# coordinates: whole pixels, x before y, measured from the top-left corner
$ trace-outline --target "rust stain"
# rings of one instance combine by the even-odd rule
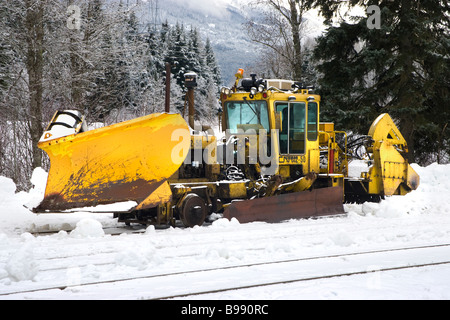
[[[180,115],[154,114],[107,127],[93,130],[76,135],[50,141],[48,146],[44,145],[40,146],[49,156],[51,164],[47,184],[45,198],[35,211],[43,211],[62,210],[132,200],[139,203],[145,200],[182,165],[172,161],[172,151],[175,144],[179,146],[180,142],[172,141],[171,137],[174,131],[180,129],[189,133],[187,124]],[[191,141],[185,139],[181,142],[187,147]]]
[[[235,201],[224,211],[224,217],[228,219],[235,218],[241,223],[260,221],[275,223],[290,219],[294,219],[333,215],[345,213],[343,206],[343,187],[334,187],[330,188],[317,189],[310,191],[298,192],[269,197],[243,201]]]
[[[46,196],[39,206],[34,209],[35,212],[56,211],[66,210],[68,209],[94,206],[132,200],[137,202],[141,202],[157,189],[164,181],[147,181],[142,179],[138,179],[134,181],[118,181],[94,185],[88,188],[77,188],[75,184],[71,183],[66,186],[65,191],[58,193],[50,194]],[[73,192],[66,192],[70,189]]]

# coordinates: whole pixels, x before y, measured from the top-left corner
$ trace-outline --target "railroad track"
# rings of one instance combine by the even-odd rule
[[[117,236],[125,233],[130,234],[137,234],[142,233],[146,230],[144,226],[140,226],[134,227],[122,226],[124,227],[104,227],[103,229],[105,233],[105,235],[108,235]],[[33,231],[29,233],[36,237],[41,236],[49,236],[57,234],[62,231],[69,233],[73,231],[74,229],[75,228],[70,229],[66,228],[62,228],[58,230]]]
[[[153,299],[174,299],[206,294],[216,294],[233,290],[238,290],[340,277],[346,277],[379,272],[385,272],[435,266],[450,265],[450,260],[441,257],[448,257],[450,244],[438,244],[421,246],[406,247],[328,255],[269,261],[202,268],[161,273],[143,274],[136,276],[81,283],[71,286],[63,285],[43,286],[25,290],[9,291],[0,292],[0,299],[35,298],[48,294],[58,297],[62,294],[76,299],[78,291],[82,294],[82,299],[95,298],[98,293],[110,290],[114,287],[123,287],[123,292],[138,292],[142,289],[143,294],[128,298]],[[115,294],[111,298],[118,298]],[[71,292],[76,287],[75,293]]]
[[[382,268],[374,270],[357,271],[345,273],[340,273],[332,274],[321,276],[317,276],[294,279],[279,281],[268,282],[257,284],[217,289],[193,292],[194,293],[177,294],[175,295],[163,296],[151,298],[151,300],[164,300],[171,299],[184,298],[208,294],[222,293],[227,291],[240,290],[262,287],[266,287],[275,285],[279,285],[316,280],[327,279],[339,277],[344,277],[351,276],[368,274],[376,272],[384,272],[427,267],[443,265],[450,265],[450,261],[445,261],[432,263],[428,263],[413,265],[400,266],[388,268]]]
[[[187,233],[175,229],[171,235],[172,242],[165,241],[163,237],[161,242],[157,234],[150,234],[146,240],[136,239],[140,243],[147,243],[155,248],[163,259],[190,257],[197,256],[201,257],[204,252],[205,248],[212,247],[223,247],[223,243],[226,239],[226,248],[233,254],[235,249],[240,250],[245,250],[246,255],[252,254],[259,251],[265,250],[272,245],[276,251],[278,244],[283,251],[284,241],[297,233],[299,228],[286,225],[273,227],[283,227],[283,232],[278,232],[274,231],[268,239],[267,236],[266,226],[262,224],[263,230],[252,230],[252,234],[244,233],[242,236],[233,234],[234,238],[228,238],[226,228],[224,233],[217,234],[217,229],[213,229],[209,232],[196,233],[188,228]],[[85,265],[84,261],[86,257],[97,255],[113,255],[109,260],[113,260],[118,251],[120,239],[114,237],[117,243],[111,244],[112,240],[106,237],[104,242],[100,242],[96,243],[84,250],[80,249],[76,256],[70,253],[70,247],[65,251],[61,252],[52,248],[48,249],[41,253],[42,248],[37,248],[36,256],[36,260],[46,260],[52,263],[52,267],[46,267],[40,271],[58,270],[60,267],[51,261],[70,258],[74,260],[69,266],[61,268],[77,267],[81,267]],[[302,245],[290,244],[285,248],[294,251],[302,250],[310,244],[314,245],[317,238],[317,234],[309,234],[302,231],[301,239]],[[125,234],[144,234],[145,228],[135,228],[125,227],[123,228],[104,228],[106,234],[114,236]],[[74,240],[70,246],[78,246],[83,239],[78,240]],[[58,233],[58,231],[52,231],[39,234],[41,236]],[[250,247],[246,247],[245,242],[250,243]],[[94,260],[93,265],[99,265]],[[136,248],[137,250],[142,249],[142,246]],[[362,228],[359,232],[365,232]],[[41,254],[44,258],[38,258]],[[213,232],[215,237],[210,236]],[[92,262],[88,260],[88,264]]]

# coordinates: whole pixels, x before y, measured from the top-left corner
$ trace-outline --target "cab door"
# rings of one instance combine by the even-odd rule
[[[318,102],[275,102],[275,111],[281,114],[282,128],[279,134],[280,155],[282,159],[281,163],[292,165],[302,165],[304,174],[312,171],[319,172],[320,158],[320,151],[318,145],[318,125],[319,121],[318,114]]]
[[[305,154],[305,124],[306,112],[305,108],[306,104],[305,102],[278,102],[276,105],[276,111],[281,113],[282,125],[282,129],[279,134],[280,154]]]

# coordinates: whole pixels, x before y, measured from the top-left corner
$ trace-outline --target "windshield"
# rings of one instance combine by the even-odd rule
[[[270,130],[267,103],[267,102],[263,100],[261,101],[235,101],[227,102],[226,105],[228,123],[228,128],[231,133],[237,133],[238,129],[243,129],[244,131],[248,128],[249,129],[264,129],[268,131]]]

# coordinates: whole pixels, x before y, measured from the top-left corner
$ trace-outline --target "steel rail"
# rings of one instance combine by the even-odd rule
[[[437,262],[422,264],[401,266],[386,268],[382,268],[374,270],[357,271],[353,272],[343,273],[338,273],[329,275],[309,277],[287,280],[269,282],[251,285],[238,286],[220,289],[208,290],[189,293],[158,297],[149,299],[147,300],[161,300],[181,298],[206,294],[212,294],[222,292],[255,288],[268,286],[310,281],[340,277],[359,275],[367,274],[377,272],[383,272],[416,268],[419,268],[431,266],[437,266],[441,265],[450,264],[450,261],[443,261],[441,262]]]
[[[162,277],[167,277],[188,274],[193,274],[197,273],[241,268],[266,265],[289,263],[314,260],[340,258],[344,257],[375,254],[389,252],[394,252],[425,249],[444,247],[450,247],[450,244],[436,244],[430,245],[395,248],[338,254],[288,259],[283,260],[269,261],[251,263],[218,267],[173,272],[162,274],[145,275],[137,277],[131,277],[101,281],[95,281],[77,284],[76,287],[90,286],[95,285],[112,283],[129,281],[141,279],[148,279]],[[339,273],[330,275],[309,277],[297,279],[276,281],[257,284],[252,285],[238,286],[230,288],[212,290],[159,297],[151,299],[169,299],[173,298],[191,296],[209,293],[242,289],[287,283],[313,280],[355,275],[377,272],[397,270],[430,266],[437,265],[450,264],[450,261],[442,261],[423,264],[411,265],[383,268],[373,270],[357,271],[346,273]],[[28,293],[51,290],[64,290],[74,286],[50,286],[26,290],[22,290],[7,292],[0,292],[0,296],[5,296],[17,294]]]

